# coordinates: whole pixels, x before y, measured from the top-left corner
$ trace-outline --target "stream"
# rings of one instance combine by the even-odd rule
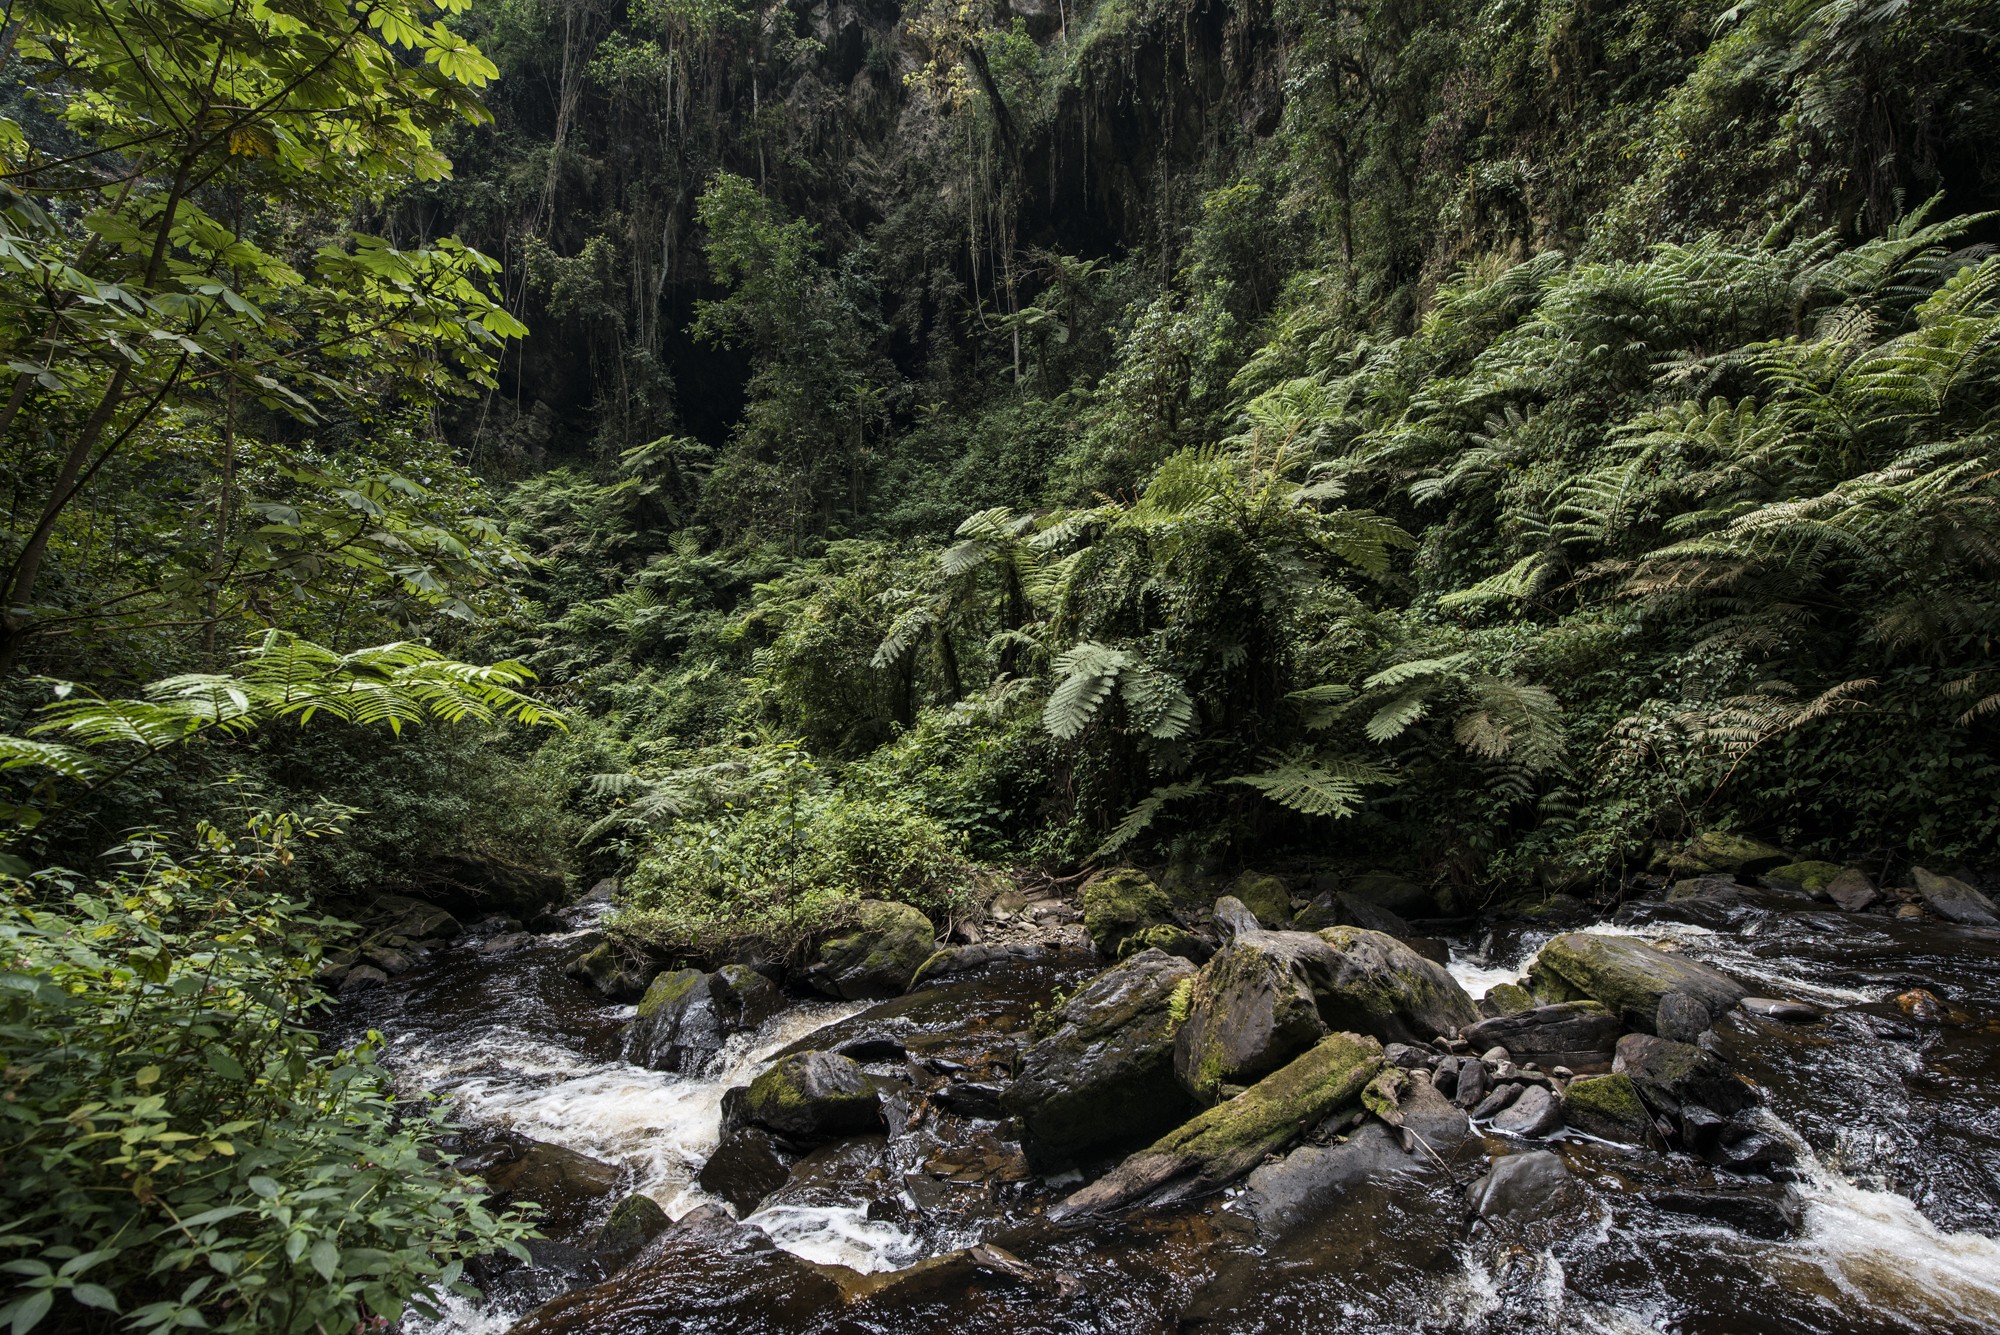
[[[871,1060],[870,1074],[1000,1069],[1021,1044],[1036,1007],[1097,971],[1090,959],[998,964],[886,1003],[799,1001],[728,1047],[715,1073],[690,1078],[622,1062],[620,1035],[634,1008],[611,1004],[562,973],[577,938],[546,935],[509,954],[482,954],[477,930],[404,976],[342,1003],[334,1038],[381,1030],[400,1081],[446,1097],[458,1122],[511,1129],[618,1166],[623,1190],[648,1194],[679,1226],[607,1281],[561,1294],[577,1280],[531,1269],[508,1277],[477,1302],[452,1299],[439,1322],[406,1321],[407,1335],[661,1335],[665,1332],[1210,1331],[1739,1333],[2000,1332],[2000,933],[1822,911],[1756,913],[1721,930],[1672,922],[1587,929],[1642,934],[1733,974],[1760,993],[1824,1007],[1819,1023],[1785,1025],[1734,1011],[1715,1031],[1730,1061],[1769,1093],[1769,1129],[1795,1144],[1803,1222],[1795,1236],[1772,1239],[1655,1204],[1703,1171],[1695,1161],[1565,1132],[1545,1144],[1565,1160],[1575,1185],[1559,1209],[1516,1231],[1469,1228],[1463,1171],[1355,1183],[1282,1235],[1257,1232],[1230,1211],[1232,1192],[1177,1212],[1069,1231],[1043,1223],[1040,1213],[1081,1179],[1033,1177],[1000,1123],[911,1094],[907,1131],[846,1141],[814,1153],[740,1228],[720,1222],[695,1177],[718,1142],[722,1096],[789,1050],[835,1046]],[[1549,931],[1501,927],[1453,942],[1452,971],[1474,996],[1517,977]],[[950,1261],[981,1240],[1000,1244],[1033,1275],[1027,1282]],[[1943,1004],[1910,1014],[1896,999],[1919,986]],[[1513,1149],[1489,1131],[1488,1152]]]

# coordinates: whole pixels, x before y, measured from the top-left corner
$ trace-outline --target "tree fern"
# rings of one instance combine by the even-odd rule
[[[1254,788],[1276,803],[1307,815],[1337,818],[1348,816],[1360,807],[1365,787],[1392,784],[1397,781],[1390,772],[1369,762],[1351,758],[1325,758],[1300,750],[1277,760],[1270,769],[1229,778],[1226,782]]]

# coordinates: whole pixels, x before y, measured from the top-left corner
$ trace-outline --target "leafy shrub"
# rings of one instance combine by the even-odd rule
[[[0,1101],[0,1208],[9,1220],[0,1255],[15,1287],[0,1316],[22,1334],[51,1317],[61,1330],[98,1323],[84,1309],[124,1318],[122,1328],[159,1332],[189,1326],[232,1332],[347,1331],[431,1307],[439,1290],[467,1291],[460,1278],[465,1258],[502,1249],[519,1251],[526,1221],[484,1209],[480,1187],[456,1175],[436,1151],[442,1127],[436,1108],[395,1098],[373,1043],[326,1053],[308,1023],[325,998],[312,981],[322,939],[341,927],[264,888],[291,864],[293,843],[318,832],[284,817],[258,816],[241,842],[205,825],[185,855],[147,839],[116,849],[117,870],[94,883],[57,869],[0,884],[0,1038],[8,1055]]]

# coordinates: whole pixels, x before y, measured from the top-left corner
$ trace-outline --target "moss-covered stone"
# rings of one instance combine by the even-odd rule
[[[1332,948],[1337,959],[1331,975],[1318,994],[1320,1014],[1330,1028],[1355,1030],[1389,1042],[1423,1044],[1440,1035],[1449,1035],[1478,1021],[1479,1012],[1460,984],[1441,966],[1421,956],[1393,937],[1359,928],[1334,926],[1315,934]]]
[[[826,995],[849,1000],[882,998],[900,995],[908,989],[919,968],[935,953],[935,931],[929,919],[915,907],[894,901],[862,900],[853,925],[820,942],[803,976],[810,986]]]
[[[1572,932],[1552,939],[1543,947],[1529,973],[1536,997],[1563,1001],[1589,999],[1603,1004],[1629,1028],[1656,1033],[1659,1003],[1668,993],[1682,992],[1704,1006],[1713,1020],[1748,995],[1747,989],[1719,971],[1679,955],[1661,951],[1634,937]]]
[[[1264,928],[1277,928],[1289,924],[1293,916],[1291,895],[1284,882],[1274,875],[1246,871],[1230,884],[1228,893],[1242,902],[1256,917]]]
[[[1564,1093],[1563,1112],[1566,1123],[1581,1132],[1605,1139],[1635,1144],[1645,1143],[1651,1137],[1651,1119],[1630,1078],[1622,1073],[1581,1077],[1570,1082]]]
[[[1762,873],[1761,878],[1766,885],[1781,889],[1796,890],[1819,896],[1840,874],[1843,868],[1838,864],[1822,861],[1808,860],[1784,865]]]
[[[830,1052],[805,1052],[783,1058],[757,1077],[750,1085],[744,1099],[744,1111],[751,1122],[795,1139],[819,1139],[874,1130],[880,1122],[878,1095],[873,1084],[855,1061]]]
[[[1480,1002],[1479,1007],[1483,1014],[1492,1017],[1514,1015],[1534,1008],[1537,1003],[1532,993],[1525,987],[1517,983],[1499,983],[1490,988]]]
[[[1115,958],[1125,940],[1150,928],[1168,923],[1171,904],[1168,897],[1145,873],[1133,868],[1120,868],[1100,874],[1085,884],[1082,891],[1083,918],[1086,929],[1100,954]]]
[[[1122,960],[1151,949],[1199,963],[1206,961],[1215,951],[1210,944],[1182,927],[1172,924],[1158,924],[1125,939],[1118,949],[1118,955]]]
[[[1403,1094],[1409,1083],[1409,1077],[1403,1069],[1394,1065],[1385,1065],[1363,1089],[1359,1099],[1366,1110],[1385,1122],[1396,1123],[1400,1117],[1399,1105]]]
[[[1002,1096],[1003,1107],[1021,1122],[1028,1155],[1041,1167],[1058,1166],[1099,1147],[1138,1143],[1176,1124],[1194,1108],[1173,1077],[1174,1037],[1187,1013],[1185,1001],[1196,972],[1188,960],[1147,950],[1090,980],[1061,1005],[1048,1036],[1035,1043],[1022,1058],[1019,1076]]]
[[[1057,1222],[1074,1221],[1143,1204],[1167,1205],[1211,1191],[1245,1173],[1341,1108],[1355,1102],[1385,1065],[1380,1043],[1357,1034],[1334,1034],[1234,1098],[1200,1114],[1125,1161],[1105,1177],[1076,1192],[1049,1213]]]
[[[1781,849],[1748,836],[1712,829],[1699,834],[1680,852],[1670,859],[1669,866],[1676,871],[1694,873],[1755,873],[1790,863],[1794,860]]]
[[[1217,1101],[1224,1086],[1245,1084],[1275,1070],[1317,1042],[1328,1030],[1320,1015],[1320,993],[1331,984],[1335,960],[1328,945],[1312,934],[1247,930],[1216,954],[1198,975],[1189,1002],[1189,1014],[1176,1039],[1173,1067],[1184,1088],[1205,1104]]]
[[[590,1248],[616,1266],[628,1260],[649,1242],[667,1229],[672,1222],[660,1205],[649,1196],[635,1193],[621,1201],[592,1240]]]
[[[614,942],[606,940],[595,944],[570,961],[563,972],[593,988],[610,1000],[631,1001],[641,998],[658,969],[658,964],[640,955],[621,948]]]
[[[687,968],[663,973],[654,979],[637,1005],[637,1018],[650,1019],[670,1007],[677,1005],[703,983],[705,975],[700,969]]]

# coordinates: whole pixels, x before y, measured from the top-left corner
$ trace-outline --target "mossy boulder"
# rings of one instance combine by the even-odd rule
[[[1099,954],[1115,958],[1125,939],[1168,922],[1171,906],[1168,895],[1145,873],[1133,868],[1120,868],[1100,874],[1086,883],[1081,893],[1084,925]]]
[[[1279,928],[1291,923],[1293,915],[1291,894],[1285,883],[1276,876],[1254,872],[1245,872],[1232,881],[1227,892],[1243,903],[1256,917],[1261,925],[1267,928]]]
[[[1174,1069],[1183,1087],[1204,1103],[1216,1102],[1226,1085],[1245,1085],[1280,1067],[1319,1041],[1328,1029],[1320,1014],[1320,993],[1331,984],[1336,961],[1330,947],[1311,933],[1242,931],[1203,968],[1190,993],[1187,1018],[1175,1041]]]
[[[584,950],[564,967],[564,972],[610,999],[618,1001],[635,1001],[640,999],[659,970],[659,963],[640,952],[631,950],[609,940],[602,940]]]
[[[1058,1167],[1089,1151],[1109,1145],[1139,1142],[1179,1123],[1194,1107],[1174,1077],[1174,1038],[1185,1012],[1183,992],[1197,972],[1189,960],[1149,949],[1096,976],[1066,1000],[1054,1016],[1054,1028],[1024,1054],[1017,1078],[1002,1096],[1002,1107],[1022,1124],[1026,1150],[1038,1167]]]
[[[743,1112],[750,1122],[794,1140],[810,1142],[878,1130],[881,1118],[877,1089],[857,1062],[833,1052],[813,1051],[782,1058],[752,1081],[743,1099]]]
[[[615,1269],[632,1259],[648,1243],[668,1229],[672,1222],[662,1207],[648,1195],[635,1194],[622,1199],[592,1238],[589,1246],[609,1268]]]
[[[1117,951],[1121,959],[1132,957],[1147,950],[1156,950],[1192,961],[1198,964],[1207,961],[1215,952],[1214,945],[1184,928],[1174,924],[1158,924],[1125,939]]]
[[[803,975],[806,982],[822,994],[845,1000],[877,999],[901,995],[908,989],[919,968],[934,954],[936,933],[929,918],[913,906],[893,901],[863,900],[858,907],[854,924],[821,941]]]
[[[1374,1039],[1354,1034],[1334,1034],[1233,1099],[1200,1114],[1127,1159],[1106,1176],[1071,1195],[1049,1212],[1050,1220],[1076,1222],[1141,1205],[1168,1206],[1211,1192],[1238,1178],[1345,1106],[1352,1106],[1384,1067],[1382,1048]]]
[[[1762,873],[1761,878],[1764,884],[1777,889],[1799,891],[1822,898],[1828,886],[1841,874],[1842,866],[1824,861],[1808,860],[1786,864]]]
[[[1712,1022],[1748,995],[1748,989],[1717,970],[1690,959],[1658,950],[1638,938],[1590,933],[1570,933],[1553,938],[1542,948],[1529,972],[1531,991],[1544,1003],[1592,999],[1609,1009],[1627,1028],[1656,1033],[1661,999],[1671,993],[1683,993],[1706,1009]]]
[[[782,998],[773,983],[745,965],[728,965],[708,975],[694,968],[665,972],[655,978],[638,1004],[636,1016],[625,1032],[624,1050],[627,1061],[661,1071],[698,1075],[714,1067],[729,1036],[758,1027],[781,1007]]]
[[[1517,1014],[1533,1008],[1537,1004],[1532,992],[1518,983],[1499,983],[1489,989],[1479,1003],[1479,1010],[1486,1016],[1493,1017]]]
[[[1564,1092],[1563,1113],[1566,1123],[1578,1131],[1603,1139],[1633,1144],[1646,1144],[1653,1135],[1651,1118],[1630,1078],[1622,1073],[1580,1077],[1571,1081]]]
[[[1352,927],[1331,927],[1316,934],[1335,954],[1334,968],[1319,992],[1320,1014],[1330,1029],[1367,1033],[1385,1042],[1423,1044],[1440,1035],[1451,1035],[1481,1019],[1472,999],[1446,969],[1385,934]]]
[[[1911,870],[1918,891],[1931,911],[1946,920],[1962,924],[1988,926],[2000,925],[2000,911],[1989,897],[1963,880],[1916,867]]]
[[[1737,873],[1754,874],[1792,863],[1794,859],[1783,850],[1745,835],[1711,829],[1696,835],[1683,850],[1670,859],[1669,866],[1674,870],[1690,873]]]

